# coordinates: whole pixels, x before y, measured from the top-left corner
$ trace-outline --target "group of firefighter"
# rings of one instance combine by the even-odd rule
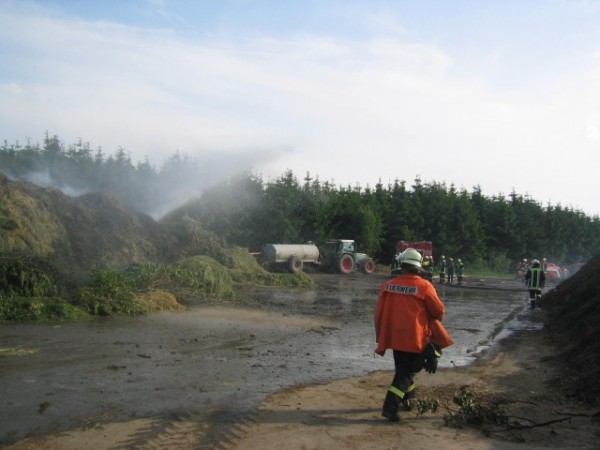
[[[523,273],[523,277],[531,267],[535,264],[533,263],[537,261],[538,265],[539,263],[542,270],[542,271],[546,272],[547,268],[547,262],[546,258],[542,258],[541,263],[538,259],[534,259],[530,262],[529,263],[528,259],[524,258],[517,265],[517,271]]]
[[[464,272],[464,264],[460,257],[455,261],[451,257],[447,259],[442,255],[438,264],[437,265],[439,279],[439,283],[454,284],[454,279],[456,275],[456,281],[458,285],[462,285]],[[430,282],[433,281],[435,269],[435,266],[432,255],[424,256],[422,262],[422,268]]]
[[[393,422],[400,421],[399,410],[412,410],[416,405],[416,394],[415,375],[423,369],[429,373],[435,373],[443,349],[453,344],[452,339],[445,329],[441,322],[445,313],[445,307],[432,283],[434,268],[432,257],[424,256],[413,248],[408,248],[395,258],[400,266],[396,276],[381,285],[374,313],[374,320],[377,346],[374,352],[381,356],[388,350],[392,350],[395,368],[394,376],[383,403],[382,416]],[[537,259],[532,261],[524,276],[533,307],[538,306],[545,280],[545,274],[541,263]],[[462,283],[463,265],[459,258],[456,263],[450,258],[446,261],[445,257],[441,256],[438,268],[441,283],[446,282],[452,284],[455,272],[458,283]],[[426,274],[432,275],[429,281]]]

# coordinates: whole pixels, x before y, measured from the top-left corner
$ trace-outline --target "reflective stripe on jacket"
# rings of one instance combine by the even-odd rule
[[[434,319],[441,320],[445,312],[445,308],[432,284],[418,275],[410,273],[404,273],[399,276],[381,285],[379,295],[374,314],[377,347],[376,352],[383,352],[387,349],[397,350],[415,353],[421,353],[429,342],[432,334],[429,322]]]
[[[526,279],[528,289],[531,290],[541,291],[544,286],[545,282],[545,275],[541,268],[530,268],[527,272],[525,276],[525,281]]]

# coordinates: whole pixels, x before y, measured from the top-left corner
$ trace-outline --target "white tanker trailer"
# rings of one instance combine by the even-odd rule
[[[270,269],[274,269],[278,267],[282,267],[293,273],[303,270],[305,264],[310,264],[325,270],[335,271],[346,274],[350,273],[359,268],[365,273],[370,274],[374,272],[375,265],[373,261],[367,254],[356,252],[354,241],[341,239],[329,241],[320,247],[311,242],[304,244],[265,244],[260,251],[262,265]]]
[[[287,265],[287,269],[294,273],[302,270],[305,264],[319,264],[320,253],[318,247],[313,244],[265,244],[261,250],[261,254],[262,264],[273,269],[277,265]]]

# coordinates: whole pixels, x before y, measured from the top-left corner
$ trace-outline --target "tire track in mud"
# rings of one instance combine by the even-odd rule
[[[119,443],[117,448],[125,448],[133,450],[162,450],[166,449],[189,450],[226,450],[232,448],[246,432],[244,429],[246,425],[256,421],[258,416],[255,411],[244,413],[222,410],[223,409],[202,413],[181,414],[172,419],[155,421],[131,434],[127,440]]]
[[[133,450],[162,450],[166,449],[189,450],[232,450],[247,433],[249,428],[260,421],[262,413],[261,406],[257,405],[256,407],[244,412],[225,409],[215,409],[207,412],[178,414],[171,418],[155,420],[130,435],[127,440],[118,443],[117,448],[125,448]]]
[[[211,431],[210,436],[206,436],[206,441],[199,447],[200,449],[230,450],[236,447],[239,441],[246,435],[249,428],[260,420],[261,411],[260,407],[249,412],[242,417],[236,415],[234,423],[225,424],[221,422]]]
[[[161,420],[152,422],[147,426],[130,435],[127,440],[118,444],[118,448],[125,448],[133,450],[154,450],[171,449],[188,450],[197,449],[199,444],[204,441],[209,425],[203,422],[191,421],[185,418],[177,418],[174,420]]]
[[[259,420],[259,412],[254,410],[247,413],[243,413],[221,410],[215,410],[203,417],[197,416],[191,417],[182,422],[171,422],[167,424],[160,430],[155,429],[151,432],[155,435],[149,440],[144,439],[137,443],[128,443],[127,448],[144,449],[174,449],[183,450],[187,449],[202,450],[231,450],[245,436],[248,427]]]

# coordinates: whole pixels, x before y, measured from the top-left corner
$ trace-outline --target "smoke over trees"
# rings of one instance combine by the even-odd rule
[[[87,143],[79,142],[65,147],[56,136],[46,136],[43,146],[28,144],[24,146],[4,144],[0,149],[0,171],[13,178],[26,178],[39,185],[57,187],[71,196],[93,191],[111,191],[131,207],[167,222],[175,218],[189,216],[230,243],[256,251],[265,243],[298,243],[333,238],[355,239],[362,249],[381,263],[389,263],[398,240],[430,240],[434,242],[435,253],[462,258],[469,266],[497,270],[508,270],[516,259],[536,257],[571,265],[600,253],[600,219],[560,205],[542,205],[525,195],[518,194],[485,196],[477,185],[470,191],[440,182],[424,182],[417,178],[411,186],[400,179],[386,185],[379,182],[373,187],[350,186],[340,187],[307,175],[300,181],[291,170],[268,182],[246,169],[216,184],[215,169],[204,161],[202,166],[196,161],[176,152],[158,170],[147,160],[134,164],[121,147],[114,155],[105,155],[100,147],[93,151]]]
[[[147,158],[141,162],[133,163],[130,157],[123,148],[118,148],[114,154],[106,154],[101,147],[91,150],[90,144],[82,141],[66,146],[60,141],[58,136],[50,136],[46,133],[43,145],[29,143],[23,147],[18,144],[9,145],[6,141],[0,148],[0,170],[11,179],[26,179],[38,185],[46,187],[56,187],[68,195],[75,196],[90,192],[110,192],[116,195],[131,208],[158,218],[171,209],[194,197],[201,195],[202,189],[223,175],[219,168],[204,161],[200,162],[176,152],[165,161],[159,169],[153,166]]]

